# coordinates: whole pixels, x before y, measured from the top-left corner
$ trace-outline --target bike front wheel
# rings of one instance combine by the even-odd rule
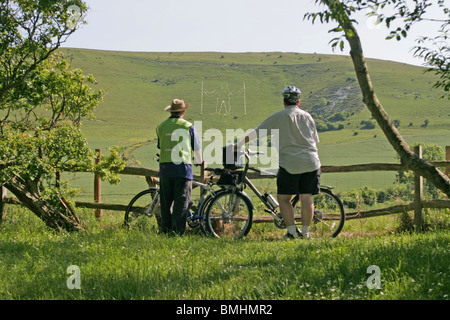
[[[161,221],[161,217],[159,197],[159,190],[156,188],[150,188],[139,193],[131,200],[126,209],[124,219],[124,226],[130,229],[133,228],[141,230],[148,230],[158,232],[160,231]]]
[[[210,201],[206,209],[205,216],[205,227],[208,234],[214,237],[221,238],[239,239],[246,236],[251,229],[253,216],[253,207],[250,200],[244,195],[241,192],[233,190],[226,190],[215,195]]]
[[[328,189],[322,188],[320,190],[320,194],[313,196],[314,204],[314,215],[310,230],[310,237],[315,238],[336,237],[341,231],[345,222],[345,214],[344,207],[340,199]],[[295,215],[301,217],[301,206],[298,195],[292,199],[292,204],[295,209]]]

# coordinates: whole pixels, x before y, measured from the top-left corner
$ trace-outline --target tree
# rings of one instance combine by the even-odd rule
[[[58,49],[63,42],[74,32],[79,24],[83,23],[83,13],[86,9],[86,5],[80,0],[43,0],[39,1],[25,0],[5,0],[0,3],[0,20],[2,28],[0,42],[0,55],[1,59],[0,76],[0,106],[14,98],[15,89],[24,83],[30,74],[34,70],[54,52]],[[71,8],[78,8],[76,18],[72,14]]]
[[[398,19],[403,21],[403,27],[400,26],[391,32],[387,39],[397,39],[399,42],[402,38],[406,38],[411,27],[418,22],[427,21],[432,21],[440,24],[437,35],[431,37],[427,35],[415,39],[418,45],[413,48],[415,56],[424,60],[425,66],[429,67],[427,71],[435,73],[438,79],[433,86],[435,88],[440,88],[444,90],[443,98],[450,99],[450,45],[449,41],[450,17],[450,9],[445,6],[444,0],[437,0],[433,1],[427,0],[416,0],[413,7],[405,1],[390,0],[388,1],[373,0],[368,2],[371,6],[372,10],[370,15],[376,16],[378,23],[385,22],[387,27],[390,27],[392,22]],[[430,17],[426,15],[431,7],[438,8],[441,12],[441,17]],[[391,11],[387,14],[378,11],[386,6],[393,6],[395,10]]]
[[[420,145],[422,146],[422,151],[423,159],[430,161],[440,161],[445,160],[445,154],[444,149],[440,146],[436,144],[432,143],[423,143],[417,142],[412,145],[413,148]],[[398,171],[396,174],[396,181],[403,184],[406,184],[411,192],[414,190],[414,180],[415,176],[412,172],[404,171]],[[439,194],[435,186],[431,184],[428,180],[424,180],[424,188],[426,192],[430,195],[432,199],[439,199]]]
[[[81,230],[85,227],[78,217],[69,198],[69,190],[60,185],[56,178],[56,173],[66,170],[75,171],[95,171],[113,183],[118,181],[119,176],[109,168],[115,167],[122,168],[124,163],[117,148],[112,148],[101,165],[95,165],[95,154],[89,147],[81,131],[81,120],[87,117],[92,117],[95,108],[101,99],[103,92],[91,89],[95,79],[91,76],[85,76],[80,69],[72,69],[66,59],[56,51],[64,39],[75,30],[70,8],[76,3],[76,11],[80,12],[86,6],[80,1],[38,1],[18,0],[16,1],[3,1],[0,6],[0,23],[2,27],[2,36],[0,46],[0,182],[20,200],[22,204],[33,212],[50,227],[59,230]]]
[[[368,130],[375,129],[376,125],[375,124],[372,120],[368,120],[368,121],[363,120],[360,124],[363,125],[361,128],[362,129]]]
[[[339,46],[341,50],[345,47],[344,38],[350,46],[350,53],[363,97],[363,101],[370,111],[384,133],[390,143],[400,157],[401,161],[411,170],[427,179],[450,198],[450,179],[442,172],[424,160],[417,157],[400,134],[378,99],[375,93],[370,77],[369,71],[364,57],[360,38],[354,25],[355,20],[351,19],[351,15],[357,11],[369,8],[370,6],[379,5],[384,8],[388,5],[393,5],[395,10],[398,14],[389,17],[389,21],[385,20],[389,27],[392,21],[398,17],[404,17],[406,23],[404,28],[399,28],[394,31],[395,35],[406,37],[412,21],[416,22],[420,20],[426,10],[428,1],[422,0],[415,1],[415,10],[406,10],[407,5],[405,1],[395,0],[372,0],[362,1],[350,0],[346,1],[330,0],[316,0],[316,3],[320,2],[328,7],[328,10],[317,13],[307,13],[304,18],[312,19],[313,24],[316,18],[320,18],[320,22],[326,22],[335,21],[340,25],[330,31],[341,33],[341,36],[334,39],[332,46],[335,47]]]

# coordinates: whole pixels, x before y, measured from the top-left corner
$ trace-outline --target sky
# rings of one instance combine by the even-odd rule
[[[327,32],[338,25],[315,23],[303,19],[305,13],[321,11],[323,7],[315,4],[313,0],[85,0],[90,9],[86,18],[87,23],[74,33],[62,47],[66,47],[121,51],[168,52],[289,52],[349,55],[348,44],[343,51],[337,50],[333,52],[329,43],[337,35]],[[385,39],[389,32],[381,25],[375,25],[372,19],[362,14],[358,18],[359,23],[357,29],[361,39],[366,58],[389,60],[418,65],[423,63],[413,57],[411,49],[415,44],[414,40],[419,36],[434,34],[439,25],[423,23],[418,27],[412,29],[407,39],[400,41]]]

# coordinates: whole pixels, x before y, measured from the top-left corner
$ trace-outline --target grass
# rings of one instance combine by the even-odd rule
[[[142,231],[126,231],[120,227],[121,217],[116,214],[106,214],[101,224],[94,219],[91,211],[84,211],[83,216],[91,231],[80,233],[56,233],[46,227],[33,215],[17,207],[8,206],[7,215],[0,227],[0,300],[38,300],[42,299],[75,300],[121,299],[126,300],[154,299],[161,300],[363,300],[448,300],[450,287],[449,252],[449,230],[436,230],[423,233],[397,233],[390,231],[380,231],[364,234],[357,237],[344,235],[337,238],[312,241],[284,241],[267,226],[255,226],[248,237],[241,241],[229,241],[208,238],[200,234],[191,233],[183,237],[166,237]],[[67,268],[72,265],[80,267],[81,289],[68,290],[67,283],[69,276]],[[372,273],[366,271],[371,264],[380,267],[381,289],[368,289],[367,282]]]

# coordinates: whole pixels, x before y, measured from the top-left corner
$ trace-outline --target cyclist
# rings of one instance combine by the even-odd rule
[[[191,199],[193,174],[192,167],[193,162],[192,158],[194,155],[194,164],[198,165],[202,163],[200,143],[193,124],[183,119],[187,108],[190,106],[182,100],[178,99],[174,99],[171,104],[165,108],[165,111],[172,113],[170,117],[158,125],[156,130],[158,139],[158,148],[160,149],[159,172],[160,181],[161,203],[161,228],[163,233],[173,233],[181,235],[185,232],[187,213]]]
[[[282,217],[287,227],[288,231],[284,238],[288,239],[301,237],[309,239],[309,230],[314,212],[313,195],[320,193],[320,170],[321,164],[316,146],[319,140],[314,120],[309,113],[299,108],[301,92],[296,86],[288,86],[282,90],[284,109],[273,114],[257,126],[254,130],[237,143],[238,150],[247,142],[263,135],[271,129],[279,129],[279,168],[277,176],[277,196]],[[302,223],[302,232],[295,225],[294,213],[295,211],[291,204],[291,197],[296,194],[300,194]]]

